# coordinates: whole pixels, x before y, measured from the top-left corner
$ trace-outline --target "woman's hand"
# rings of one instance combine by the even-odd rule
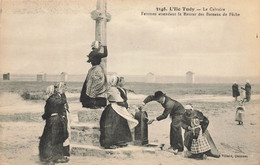
[[[152,124],[155,120],[156,119],[152,119],[148,121],[147,124]]]

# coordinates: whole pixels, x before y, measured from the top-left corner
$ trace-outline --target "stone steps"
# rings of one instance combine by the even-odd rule
[[[118,158],[122,159],[127,158],[133,158],[138,155],[143,154],[150,154],[155,155],[161,150],[157,147],[146,147],[129,145],[126,147],[114,149],[104,149],[98,146],[88,145],[71,144],[71,154],[77,156],[91,156],[96,157],[111,158]]]
[[[74,143],[78,144],[87,145],[100,146],[99,141],[100,133],[100,129],[97,123],[73,123],[71,126],[71,141]],[[134,129],[132,129],[131,132],[133,140],[134,140]],[[141,142],[137,141],[136,140],[135,144],[140,145],[141,145]]]
[[[99,146],[99,142],[100,132],[98,123],[73,123],[71,126],[71,141],[74,143],[85,145],[88,145]]]
[[[97,146],[101,145],[99,143],[100,132],[99,131],[91,133],[92,132],[78,131],[71,131],[71,141],[78,144],[82,144],[89,145]]]
[[[85,109],[87,110],[82,110],[78,111],[78,122],[83,123],[88,123],[90,122],[99,123],[100,118],[102,113],[104,109]]]
[[[126,158],[133,158],[137,155],[148,154],[156,154],[156,150],[161,150],[157,147],[146,147],[140,146],[142,142],[136,141],[131,142],[127,147],[112,149],[105,149],[100,146],[99,140],[100,134],[99,121],[102,113],[104,109],[86,109],[77,111],[77,116],[74,117],[74,121],[71,125],[71,154],[75,156],[84,156],[103,157],[105,158],[110,157],[123,159]],[[134,129],[130,130],[134,141]]]
[[[93,130],[91,129],[99,130],[99,123],[95,122],[97,123],[91,122],[93,123],[85,123],[73,122],[75,123],[71,123],[71,129],[74,130],[80,131],[84,131]]]

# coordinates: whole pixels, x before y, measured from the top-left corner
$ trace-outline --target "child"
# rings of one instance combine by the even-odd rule
[[[238,125],[243,125],[243,121],[244,117],[245,108],[243,104],[244,102],[242,99],[239,103],[239,105],[236,109],[236,112],[235,121],[238,121]]]
[[[202,128],[201,128],[199,119],[196,117],[194,117],[191,121],[191,125],[193,133],[193,138],[191,146],[191,157],[196,158],[204,159],[206,158],[206,154],[205,153],[210,150],[211,150],[210,146],[206,138],[202,134]]]

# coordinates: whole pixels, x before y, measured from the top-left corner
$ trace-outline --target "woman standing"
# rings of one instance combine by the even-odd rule
[[[246,97],[245,97],[247,102],[249,102],[251,98],[251,86],[249,80],[247,80],[245,85],[245,89]]]
[[[233,85],[232,86],[232,92],[233,96],[235,99],[235,101],[237,101],[237,97],[240,96],[239,87],[236,81],[235,81]]]
[[[105,148],[108,149],[114,149],[120,147],[127,146],[127,142],[133,141],[132,140],[132,136],[130,130],[130,129],[135,127],[138,123],[138,121],[134,119],[132,115],[127,111],[125,107],[117,103],[123,102],[123,100],[120,95],[120,93],[116,87],[111,87],[109,92],[108,93],[108,100],[110,103],[105,109],[102,114],[100,120],[100,133],[101,131],[100,140],[100,145]]]
[[[55,90],[53,85],[48,87],[46,91],[49,96],[49,97],[46,101],[45,107],[45,111],[42,117],[46,122],[43,133],[40,139],[39,149],[40,159],[42,162],[53,163],[61,163],[68,162],[68,160],[64,158],[63,153],[63,143],[68,136],[68,132],[66,131],[65,122],[63,116],[64,109],[64,105],[67,101],[62,97],[57,87]]]
[[[67,158],[71,157],[70,156],[70,136],[71,132],[70,127],[70,113],[68,104],[67,99],[65,94],[67,90],[66,84],[64,82],[60,82],[55,85],[55,88],[57,88],[58,94],[59,92],[63,100],[67,101],[66,102],[64,105],[63,114],[62,116],[64,120],[65,124],[65,131],[69,132],[68,133],[68,137],[63,144],[63,155]]]

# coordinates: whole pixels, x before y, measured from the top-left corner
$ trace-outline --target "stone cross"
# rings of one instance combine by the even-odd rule
[[[107,6],[106,8],[107,3],[106,0],[97,0],[96,10],[92,11],[91,14],[91,18],[96,21],[95,36],[95,40],[100,41],[102,45],[106,46],[107,45],[106,40],[106,23],[110,21],[111,20],[111,16],[106,10]],[[101,65],[104,69],[106,74],[107,66],[107,59],[105,58],[103,58],[101,62]]]

